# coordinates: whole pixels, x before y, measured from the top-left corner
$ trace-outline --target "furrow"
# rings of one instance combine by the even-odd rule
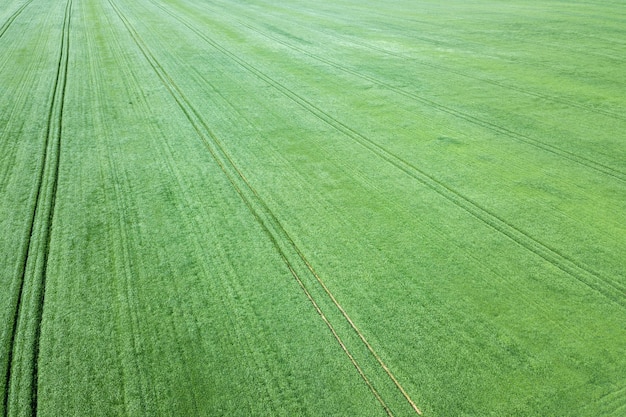
[[[15,20],[22,12],[32,1],[33,0],[28,0],[17,9],[0,27],[0,38],[3,38],[2,37],[11,25]]]
[[[141,356],[141,341],[139,332],[141,328],[136,306],[137,297],[133,285],[133,278],[138,272],[133,266],[133,238],[136,234],[137,218],[131,217],[136,211],[127,197],[133,193],[133,188],[123,168],[118,167],[119,155],[115,152],[116,146],[110,142],[109,134],[105,134],[106,146],[105,155],[106,167],[111,176],[109,183],[112,184],[113,196],[115,203],[115,228],[118,232],[117,237],[120,244],[115,254],[116,275],[121,277],[116,286],[118,296],[120,301],[117,305],[118,313],[118,333],[123,352],[122,357],[125,392],[125,404],[128,413],[133,414],[138,412],[142,415],[151,415],[148,411],[148,403],[153,403],[147,398],[146,375],[138,360]],[[126,73],[130,72],[123,56],[115,54],[115,68]],[[115,37],[114,46],[120,50],[125,50]]]
[[[144,385],[145,375],[137,360],[141,356],[139,334],[140,325],[136,309],[133,303],[137,300],[132,284],[132,279],[134,272],[132,267],[131,238],[132,233],[128,229],[127,225],[136,223],[125,219],[125,215],[128,211],[124,197],[131,187],[123,187],[128,180],[119,172],[115,164],[116,157],[111,146],[107,151],[107,159],[109,172],[111,173],[117,214],[116,218],[119,242],[121,247],[121,254],[118,262],[119,274],[122,278],[118,283],[117,288],[119,299],[124,301],[118,303],[118,330],[120,339],[126,350],[124,357],[124,376],[128,375],[128,381],[124,381],[129,391],[125,393],[125,405],[130,408],[131,402],[130,398],[138,399],[137,404],[132,404],[136,407],[126,409],[130,414],[140,411],[143,416],[151,415],[147,411],[146,389]],[[139,380],[138,386],[133,386],[131,380]]]
[[[39,343],[45,296],[45,288],[47,261],[50,244],[58,180],[61,146],[63,106],[67,77],[69,54],[69,36],[71,13],[71,0],[66,4],[63,24],[61,44],[56,76],[52,91],[43,151],[43,162],[40,169],[33,214],[30,224],[30,232],[24,255],[23,271],[19,286],[18,302],[16,306],[9,350],[9,365],[7,369],[4,414],[9,415],[37,414],[37,394]]]
[[[253,358],[257,369],[262,369],[267,383],[265,387],[265,396],[272,399],[270,407],[272,407],[271,414],[279,413],[275,405],[280,403],[275,391],[269,389],[270,381],[277,381],[281,386],[281,391],[288,392],[288,386],[277,376],[275,371],[264,362],[263,356],[276,352],[266,346],[263,350],[257,345],[253,345],[250,341],[247,329],[243,329],[236,324],[246,323],[255,326],[254,333],[262,333],[263,329],[251,303],[242,286],[238,280],[223,280],[223,293],[214,295],[218,299],[225,294],[229,294],[230,309],[236,317],[231,324],[231,329],[239,340],[246,340],[247,350]],[[194,216],[185,216],[192,211],[192,196],[188,193],[189,185],[174,162],[174,150],[169,140],[162,140],[167,170],[176,180],[183,197],[181,203],[180,212],[185,218],[185,227],[189,230],[188,235],[194,237],[192,244],[198,253],[209,253],[210,249],[206,247],[193,231],[201,230],[203,226]],[[188,317],[189,322],[193,322],[196,332],[201,333],[202,330],[193,311],[186,306],[180,305],[181,315]],[[153,124],[149,124],[150,137],[158,137],[162,135]],[[136,88],[140,91],[140,82],[133,72],[129,78],[133,81]],[[167,258],[164,253],[159,251],[157,257],[163,264],[167,264]],[[199,263],[206,276],[211,276],[211,272],[205,263]],[[149,107],[145,99],[139,99],[146,114]],[[195,398],[197,394],[194,389],[191,394]],[[195,399],[195,403],[199,403],[199,399]],[[186,352],[181,349],[182,355]],[[180,288],[178,292],[184,292]]]
[[[180,213],[185,217],[184,226],[187,230],[187,235],[193,238],[192,243],[197,253],[206,253],[210,252],[204,245],[202,239],[198,239],[195,233],[204,226],[193,216],[187,216],[191,211],[191,203],[192,199],[187,190],[189,189],[184,177],[174,163],[173,150],[172,146],[168,140],[162,140],[167,171],[176,179],[183,197],[181,202]],[[116,67],[123,71],[125,80],[127,80],[126,89],[137,94],[136,103],[140,108],[139,114],[149,115],[151,110],[146,98],[142,93],[141,82],[133,68],[126,63],[118,61]],[[186,321],[193,324],[195,331],[199,334],[203,331],[192,309],[187,305],[180,304],[178,310],[180,315],[186,317]],[[250,314],[245,319],[237,313],[232,314],[236,314],[236,318],[231,318],[232,322],[229,329],[233,332],[242,340],[247,340],[247,335],[242,331],[236,329],[236,323],[247,322],[255,317]],[[189,392],[197,412],[197,404],[202,400],[198,393],[202,391],[201,387],[195,385]],[[215,298],[219,299],[225,294],[237,293],[239,289],[233,289],[229,283],[224,283],[223,293],[215,294]],[[148,131],[151,138],[163,137],[163,133],[153,124],[149,124]],[[167,265],[167,255],[161,251],[157,251],[156,257],[160,264]],[[258,356],[258,350],[250,346],[249,352],[255,357],[259,369],[263,368]],[[205,263],[200,263],[199,266],[206,276],[211,276],[211,271]],[[179,294],[185,291],[177,285],[177,279],[167,283],[168,287],[173,284]],[[137,362],[128,368],[134,368],[137,375],[143,375]],[[130,190],[116,192],[116,199],[122,199]],[[120,50],[124,50],[117,37],[113,35],[115,46]],[[172,323],[171,328],[178,338],[180,333],[177,328],[179,324]],[[181,358],[188,358],[187,350],[179,346]],[[140,409],[145,410],[145,394],[139,394],[142,405]],[[274,393],[265,386],[265,394],[269,399]],[[110,157],[109,167],[114,172],[113,162],[117,157]],[[232,307],[232,312],[238,312],[246,309]],[[122,242],[126,242],[130,239],[125,233]],[[246,300],[245,296],[236,296],[237,300]],[[115,27],[106,15],[110,27]],[[196,379],[196,383],[200,379],[199,375]],[[135,275],[131,271],[129,276]],[[173,270],[172,276],[177,273]],[[119,207],[120,213],[123,207]]]
[[[303,49],[278,39],[272,37],[245,23],[240,21],[240,24],[258,33],[291,49],[299,52],[313,59],[326,64],[336,69],[380,86],[423,104],[425,104],[440,111],[508,137],[517,141],[528,144],[599,172],[626,183],[626,174],[612,167],[577,154],[546,143],[514,131],[505,127],[471,115],[394,86],[384,81],[378,79],[355,71],[329,59],[315,55]]]
[[[250,64],[242,58],[235,55],[208,37],[188,22],[162,6],[157,5],[186,26],[200,37],[251,73],[263,80],[326,123],[347,136],[431,189],[498,232],[503,234],[516,243],[539,256],[559,269],[623,307],[626,307],[626,290],[623,286],[611,279],[603,276],[534,238],[504,219],[456,191],[434,177],[409,162],[387,150],[379,144],[351,128],[324,111],[294,91],[285,86]]]
[[[174,81],[164,70],[141,39],[136,31],[118,8],[109,0],[112,6],[128,30],[147,60],[153,68],[205,144],[214,159],[218,164],[246,205],[262,227],[285,263],[292,275],[303,291],[359,374],[387,414],[393,416],[392,412],[388,405],[352,354],[335,327],[331,322],[305,284],[297,267],[290,258],[287,252],[294,250],[307,269],[312,270],[310,264],[302,257],[302,253],[296,246],[275,216],[228,154],[221,142],[206,124],[187,98]],[[407,398],[417,413],[422,414],[414,405],[413,401]],[[406,392],[403,388],[401,392],[406,396]],[[392,380],[397,384],[397,378]],[[365,339],[361,333],[359,337]],[[389,373],[388,367],[384,370]]]

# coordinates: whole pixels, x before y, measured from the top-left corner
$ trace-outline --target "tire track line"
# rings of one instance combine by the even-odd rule
[[[107,167],[111,175],[116,212],[115,220],[116,228],[119,232],[118,237],[121,248],[118,252],[120,258],[117,267],[118,271],[117,275],[123,277],[116,285],[117,294],[122,301],[117,303],[118,317],[117,329],[125,349],[131,352],[132,359],[124,358],[122,383],[129,392],[124,392],[124,404],[128,413],[132,396],[136,397],[138,408],[144,416],[152,415],[148,411],[147,405],[149,401],[146,384],[144,383],[147,379],[138,359],[142,356],[140,347],[142,343],[139,337],[140,321],[135,303],[137,299],[132,283],[133,271],[133,266],[131,250],[132,242],[132,233],[128,229],[128,223],[134,226],[135,222],[127,221],[125,214],[128,210],[128,204],[125,197],[132,188],[128,185],[129,181],[118,169],[115,164],[116,156],[111,147],[107,147],[106,154]],[[127,383],[124,376],[128,375],[127,364],[132,370],[133,376],[138,380],[137,384]],[[133,409],[134,413],[138,409]]]
[[[109,183],[112,189],[115,216],[112,223],[116,231],[119,244],[114,253],[113,263],[116,276],[121,277],[116,283],[115,288],[118,299],[116,303],[117,316],[116,325],[117,336],[122,346],[123,353],[119,353],[122,367],[121,383],[124,389],[123,402],[128,414],[139,413],[144,416],[155,415],[148,410],[148,404],[154,404],[155,395],[148,397],[147,377],[139,362],[143,349],[139,331],[141,325],[138,313],[136,291],[132,284],[134,275],[132,250],[133,244],[133,236],[137,223],[134,218],[126,213],[135,211],[126,196],[131,194],[133,188],[125,172],[116,165],[115,161],[119,159],[115,151],[115,146],[109,146],[110,136],[105,133],[104,154],[101,159],[110,175]],[[124,378],[130,374],[138,382],[133,384],[131,378]]]
[[[194,216],[188,216],[191,206],[192,199],[188,192],[187,182],[175,163],[173,145],[163,137],[163,133],[155,124],[149,123],[148,128],[150,137],[163,139],[161,143],[166,169],[176,180],[183,197],[181,205],[176,205],[185,219],[184,226],[190,236],[194,238],[192,243],[198,253],[206,253],[204,242],[193,234],[193,231],[201,230],[202,226]],[[244,296],[238,296],[242,291],[237,283],[221,282],[223,292],[229,294],[238,294],[235,297],[246,304],[246,308],[233,309],[237,318],[232,319],[229,330],[239,338],[247,341],[246,345],[259,369],[262,369],[265,380],[277,379],[267,367],[263,367],[263,362],[259,357],[260,353],[254,347],[244,329],[238,328],[235,323],[241,322],[250,322],[257,317],[250,313],[252,308]],[[140,107],[139,114],[151,115],[150,105],[143,93],[138,75],[128,61],[124,59],[117,60],[116,68],[123,69],[123,76],[125,80],[125,89],[134,97],[133,102]],[[179,313],[188,323],[192,323],[197,334],[202,334],[202,329],[198,322],[197,315],[186,306],[177,303]],[[273,400],[271,414],[278,413],[273,404],[277,403],[275,393],[268,389],[269,385],[264,386],[264,395]],[[199,414],[197,406],[201,402],[196,391],[192,389],[189,393],[194,400],[195,414]],[[110,33],[110,39],[115,39],[111,42],[120,52],[126,49],[120,43],[118,37]],[[157,251],[155,258],[167,266],[167,258],[161,251]],[[129,184],[123,191],[116,193],[118,199],[130,194],[131,188]],[[203,271],[205,276],[211,276],[210,269],[205,263],[200,263],[199,268]],[[189,359],[188,351],[179,347],[180,357]],[[134,368],[137,375],[141,375],[141,368],[137,362],[128,368]],[[109,157],[109,166],[111,170],[115,170],[113,162],[117,158]],[[145,394],[141,393],[141,404],[150,403],[150,398],[144,399]],[[177,328],[172,327],[175,336],[180,341],[180,333]],[[110,28],[115,26],[107,14],[106,19]],[[173,281],[178,293],[183,293],[182,288]],[[147,414],[146,406],[142,404],[142,408]],[[124,236],[124,242],[130,239]],[[120,211],[123,206],[117,206]],[[96,81],[93,85],[99,85]]]
[[[520,246],[534,253],[567,274],[621,306],[626,308],[626,287],[620,283],[602,275],[553,248],[541,242],[494,213],[458,192],[436,178],[402,158],[389,151],[377,143],[338,120],[295,92],[256,68],[243,59],[235,55],[205,35],[191,24],[164,7],[155,3],[159,7],[186,26],[209,44],[230,58],[258,78],[264,81],[329,125],[404,172],[487,225],[496,231],[504,235]]]
[[[398,58],[421,66],[435,69],[478,81],[545,100],[565,105],[620,120],[626,120],[626,116],[604,109],[591,107],[562,97],[548,95],[506,83],[497,81],[484,77],[476,76],[444,66],[422,61],[407,55],[391,51],[351,37],[339,34],[335,32],[333,36],[361,47],[367,49]],[[236,19],[237,23],[249,29],[258,33],[267,38],[280,43],[290,48],[294,49],[295,47],[287,42],[261,31],[258,27],[254,27],[249,24]],[[321,33],[318,29],[309,28],[309,30]]]
[[[248,181],[230,157],[220,142],[210,130],[191,105],[188,100],[185,99],[190,108],[196,115],[200,121],[218,144],[220,150],[228,160],[230,166],[236,170],[238,175],[244,182],[246,186],[254,195],[256,201],[262,206],[264,211],[271,216],[270,222],[279,236],[282,235],[283,239],[286,240],[328,296],[334,305],[344,317],[352,329],[388,376],[405,399],[416,413],[422,415],[421,411],[416,405],[394,375],[366,339],[362,332],[359,330],[343,308],[329,290],[295,242],[287,232],[257,192]],[[323,314],[302,281],[295,272],[291,263],[287,258],[285,252],[281,250],[277,239],[272,233],[270,235],[281,255],[312,303],[316,306],[317,313]],[[160,5],[153,3],[164,11],[185,25],[191,30],[198,34],[198,32],[186,22]],[[341,340],[338,340],[356,367],[356,363]],[[331,326],[329,321],[323,316],[325,322],[331,329],[337,339],[338,335]],[[252,207],[250,207],[251,211],[257,211]],[[361,375],[365,378],[365,375],[360,371]],[[183,94],[179,89],[179,94]]]
[[[433,33],[434,37],[419,36],[417,29],[412,29],[410,39],[418,39],[428,43],[445,47],[455,46],[461,43],[466,44],[471,44],[477,47],[485,47],[480,41],[463,38],[459,38],[458,35],[451,39],[449,33],[445,40],[438,39],[439,34],[451,20],[446,20],[446,23],[434,23],[423,19],[418,19],[405,16],[400,16],[393,14],[381,14],[379,9],[376,11],[376,15],[372,15],[370,10],[362,9],[358,12],[369,13],[371,14],[360,14],[364,22],[368,22],[374,19],[378,23],[381,17],[388,18],[387,23],[393,25],[394,29],[404,29],[404,23],[416,23],[420,25],[427,25],[434,28],[437,32]],[[605,53],[589,48],[585,50],[568,45],[542,42],[542,43],[559,52],[565,50],[580,54],[591,55],[608,59],[621,63],[624,62],[623,56]],[[344,25],[354,23],[346,19],[337,20],[337,17],[346,14],[340,14],[329,11],[313,10],[309,9],[307,13],[312,16],[322,16],[333,19],[336,23],[334,24]],[[518,37],[517,40],[533,46],[537,45],[539,41],[533,40],[528,40]],[[604,39],[618,47],[622,45],[612,40]],[[507,58],[503,58],[507,61],[513,63],[518,63],[518,60]],[[551,69],[548,64],[541,63],[540,67]],[[483,19],[489,24],[493,21],[489,19]],[[500,60],[504,57],[499,56]]]
[[[299,285],[336,340],[374,396],[389,416],[394,416],[387,404],[354,357],[335,328],[312,295],[279,243],[280,235],[288,236],[276,218],[230,157],[219,140],[207,126],[176,84],[156,60],[130,23],[110,0],[109,1],[148,61],[171,94],[202,140],[211,154],[251,212],[265,231],[292,275]],[[289,238],[289,244],[295,246],[294,242]],[[420,414],[419,409],[415,409]]]
[[[42,134],[42,151],[38,163],[40,172],[35,178],[35,184],[28,199],[29,215],[26,224],[26,232],[20,246],[19,256],[15,265],[15,276],[11,291],[13,318],[7,325],[6,339],[7,357],[2,359],[6,368],[2,371],[5,375],[2,400],[3,415],[6,415],[8,400],[9,386],[13,349],[20,306],[22,302],[24,282],[24,277],[30,242],[33,235],[34,221],[37,203],[41,189],[42,174],[45,158],[47,134]],[[18,117],[22,106],[28,101],[29,87],[35,82],[36,65],[32,60],[29,66],[21,75],[19,81],[20,88],[14,95],[14,104],[6,125],[7,135],[11,136],[11,127],[13,123],[14,116]],[[5,168],[0,176],[0,193],[16,171],[10,162],[18,152],[19,144],[15,142],[7,151],[6,148],[12,141],[2,138],[0,146],[7,162]],[[44,43],[39,41],[34,50],[38,50],[40,46]],[[52,98],[48,98],[50,107]]]
[[[576,108],[623,121],[626,120],[626,116],[604,109],[591,107],[562,97],[548,95],[506,83],[493,80],[483,77],[475,76],[443,66],[418,60],[409,56],[397,53],[363,42],[343,36],[337,35],[339,37],[362,47],[405,60],[411,60],[412,63],[423,66],[446,72],[470,79],[497,86],[506,89],[522,93],[530,96]]]
[[[312,59],[326,64],[336,69],[380,86],[433,108],[476,125],[506,136],[517,141],[525,143],[597,171],[626,183],[626,173],[602,163],[596,161],[519,133],[505,127],[474,116],[470,114],[450,107],[394,86],[382,80],[360,73],[331,60],[313,54],[301,48],[269,35],[242,21],[238,21],[239,24],[273,41],[307,56]]]
[[[606,394],[599,399],[598,403],[600,404],[602,411],[613,414],[617,415],[617,412],[623,409],[626,409],[626,386],[622,386],[622,387],[615,390]]]
[[[232,103],[215,87],[211,81],[205,77],[196,69],[192,68],[200,83],[211,87],[213,93],[219,96],[228,105],[229,111],[236,115],[235,118],[245,121],[248,125],[253,126],[256,136],[262,139],[266,140],[267,138],[262,132],[258,130],[252,121]],[[512,288],[513,281],[507,275],[502,273],[499,269],[487,265],[480,258],[471,252],[466,252],[464,258],[471,262],[484,268],[503,282],[507,283],[507,287]],[[538,310],[543,312],[545,318],[550,316],[545,307],[533,297],[528,294],[524,294],[518,293],[519,299],[532,306]],[[554,320],[548,319],[553,325],[560,327],[563,331],[572,332],[571,328],[558,323]],[[454,242],[453,245],[459,253],[464,253],[467,248]],[[383,191],[379,184],[373,183],[368,183],[376,190]],[[308,179],[296,172],[295,174],[299,177],[301,182],[307,183]],[[278,153],[277,156],[283,163],[289,164],[290,162]],[[394,202],[394,206],[401,210],[406,208]],[[442,251],[449,250],[449,247],[439,246]],[[466,343],[471,343],[471,337],[465,337]],[[316,196],[321,201],[325,199],[323,195]],[[580,337],[580,332],[573,332],[577,337]],[[279,151],[273,147],[275,152]],[[332,204],[326,200],[329,205]],[[442,321],[440,324],[445,325]],[[430,227],[434,227],[431,223]]]
[[[242,120],[254,129],[254,135],[266,142],[268,138],[264,133],[259,130],[253,121],[224,95],[218,89],[211,80],[207,78],[199,71],[195,68],[191,68],[197,78],[197,82],[206,86],[210,86],[211,92],[220,97],[221,99],[228,107],[225,111],[233,115],[233,119]],[[464,258],[471,262],[484,268],[492,274],[498,277],[500,281],[507,283],[507,287],[512,288],[513,281],[505,274],[498,269],[485,264],[480,258],[471,252],[467,252],[465,247],[454,242],[452,243],[459,253],[465,253]],[[518,293],[518,297],[526,303],[543,312],[545,317],[549,317],[550,315],[542,304],[537,301],[536,297],[531,297],[530,294],[524,295]],[[277,158],[285,164],[289,164],[293,169],[297,168],[293,164],[280,153],[278,148],[272,146]],[[553,320],[548,320],[565,331],[572,332],[571,328],[560,324]],[[383,187],[376,183],[368,182],[373,190],[383,191]],[[322,194],[318,194],[316,198],[322,201],[326,201],[327,205],[332,205]],[[308,183],[308,179],[296,172],[295,173],[302,183]],[[393,201],[394,206],[401,211],[407,208]],[[442,251],[451,249],[449,247],[439,246]],[[580,337],[579,332],[573,333]],[[435,227],[431,223],[429,227]],[[466,341],[470,342],[469,336]],[[182,65],[185,62],[179,61]],[[440,232],[439,236],[444,236]]]
[[[394,52],[342,34],[331,28],[333,37],[341,39],[364,48],[376,51],[405,60],[409,60],[415,64],[451,73],[463,77],[494,85],[506,89],[518,92],[549,101],[566,105],[599,114],[612,118],[620,120],[626,120],[626,116],[620,113],[613,112],[609,110],[588,106],[562,97],[546,95],[539,92],[526,89],[509,84],[492,80],[484,77],[475,76],[440,65],[424,62],[410,56]],[[263,36],[284,44],[281,40],[272,37],[266,33],[261,32],[259,28],[243,22],[235,17],[235,21],[239,24],[259,33]],[[442,43],[429,38],[412,36],[411,39],[419,39],[428,43],[432,43],[440,46]],[[327,37],[329,33],[312,27],[307,27],[309,31],[315,32]],[[282,18],[274,13],[274,18]],[[508,59],[509,62],[514,63],[517,61]],[[219,11],[221,12],[225,11],[223,7]],[[203,6],[208,8],[207,4]]]
[[[15,170],[13,162],[16,154],[18,153],[19,144],[15,139],[21,132],[25,123],[23,116],[24,112],[24,106],[28,103],[31,98],[29,94],[35,84],[37,79],[35,62],[31,61],[30,65],[17,77],[19,87],[12,95],[10,99],[13,105],[7,112],[8,117],[3,127],[4,131],[0,133],[0,164],[2,171],[0,174],[0,192],[4,191],[4,187],[9,181]],[[38,43],[33,49],[38,50],[40,44]]]
[[[5,22],[1,27],[0,25],[0,38],[3,38],[2,37],[11,25],[15,20],[22,12],[33,0],[28,0],[13,13]]]
[[[57,192],[61,145],[63,111],[69,59],[69,37],[72,0],[66,3],[62,32],[61,44],[55,81],[53,86],[43,149],[43,159],[38,176],[36,191],[33,200],[34,208],[30,223],[28,239],[23,252],[23,265],[9,346],[7,374],[5,378],[4,416],[22,413],[24,407],[28,407],[34,417],[37,413],[37,396],[39,345],[44,304],[47,264]]]
[[[254,126],[254,122],[252,121],[222,94],[212,82],[204,76],[197,69],[192,68],[200,85],[210,86],[212,92],[219,96],[227,104],[228,108],[227,112],[232,112],[234,118],[245,121],[248,125],[253,126],[256,136],[263,140],[268,138]],[[531,306],[544,314],[544,317],[553,325],[558,327],[563,331],[580,337],[580,332],[574,331],[569,327],[549,318],[550,314],[546,308],[534,297],[529,294],[523,294],[518,292],[518,299]],[[507,288],[513,288],[513,282],[507,275],[502,273],[499,269],[488,266],[478,257],[469,251],[463,256],[466,260],[484,268],[483,272],[487,271],[502,282],[506,283]],[[458,329],[459,340],[464,341],[461,343],[473,343],[473,339],[460,329]],[[486,338],[493,333],[481,326],[481,330]],[[455,243],[454,245],[459,252],[463,253],[466,248]],[[290,162],[279,154],[276,156],[285,163]],[[442,252],[451,248],[438,245]],[[308,182],[305,178],[296,173],[302,182]],[[446,325],[443,321],[439,321],[439,327],[445,327]],[[376,189],[381,189],[378,184],[370,183]],[[404,207],[397,204],[393,204],[399,209],[404,209]],[[318,195],[319,200],[324,200],[323,195]],[[181,60],[180,64],[185,64]]]
[[[14,114],[19,114],[19,105],[24,102],[23,98],[26,94],[27,89],[32,85],[35,78],[33,71],[35,64],[32,60],[28,68],[20,74],[19,81],[20,88],[17,93],[13,96],[11,100],[14,104],[9,114],[9,117],[4,127],[5,131],[9,135],[11,124]],[[12,14],[9,18],[0,28],[0,39],[13,22],[33,0],[28,0]],[[2,149],[2,159],[11,160],[17,152],[17,146],[11,147],[8,152],[4,150],[12,141],[6,140],[2,140],[0,144],[0,149]],[[0,175],[0,192],[11,172],[10,163],[7,163],[4,171]],[[4,63],[0,65],[0,71],[2,70]]]
[[[238,182],[229,171],[224,160],[229,161],[231,166],[245,183],[249,185],[241,172],[232,164],[232,160],[224,154],[217,139],[199,117],[196,111],[190,105],[173,81],[165,72],[152,55],[134,29],[113,3],[109,1],[139,47],[143,54],[193,126],[199,136],[203,141],[220,168],[225,174],[241,198],[271,239],[274,246],[292,274],[305,293],[308,298],[329,328],[336,339],[370,389],[386,411],[388,415],[392,415],[387,405],[373,386],[351,354],[306,287],[278,243],[271,230],[248,197],[237,183]]]

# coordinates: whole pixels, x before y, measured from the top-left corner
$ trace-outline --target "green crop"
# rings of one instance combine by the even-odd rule
[[[4,416],[300,416],[620,416],[626,412],[626,40],[626,11],[617,1],[422,1],[116,0],[7,0],[0,10],[0,357],[2,410]]]

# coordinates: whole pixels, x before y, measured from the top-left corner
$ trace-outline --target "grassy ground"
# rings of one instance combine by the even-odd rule
[[[617,2],[394,1],[382,7],[374,2],[338,1],[106,0],[9,0],[0,12],[0,285],[2,400],[4,415],[267,415],[618,416],[626,411],[626,153],[624,133],[626,126],[626,10]]]

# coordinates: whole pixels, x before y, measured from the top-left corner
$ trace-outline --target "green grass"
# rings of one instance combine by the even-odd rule
[[[442,416],[620,416],[626,412],[626,88],[626,11],[619,2],[396,1],[384,3],[356,1],[92,0],[6,2],[0,11],[0,360],[2,410],[6,416],[191,415],[331,415],[342,416],[411,415]]]

